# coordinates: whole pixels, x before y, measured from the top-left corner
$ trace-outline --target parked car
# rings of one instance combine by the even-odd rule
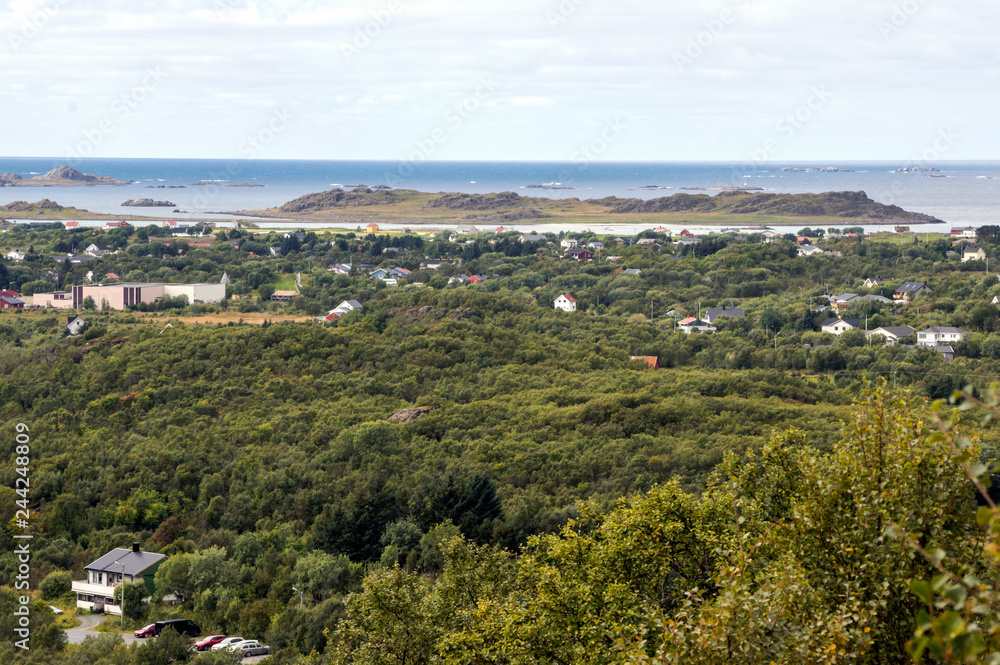
[[[206,651],[226,638],[226,635],[212,635],[195,643],[195,649],[199,651]]]
[[[200,636],[200,627],[189,619],[177,619],[173,620],[158,621],[153,624],[154,630],[154,635],[159,635],[163,629],[170,628],[176,630],[179,634],[195,637]]]
[[[53,612],[56,616],[64,614],[63,610],[57,607],[50,605],[49,606],[49,607]]]
[[[244,658],[252,656],[270,654],[270,648],[256,641],[250,640],[245,640],[237,645],[233,650],[242,654]]]
[[[155,636],[157,634],[156,629],[156,625],[154,622],[153,624],[149,624],[144,627],[134,631],[134,636],[138,638],[143,638]]]
[[[244,641],[244,638],[240,637],[227,637],[214,645],[210,648],[213,652],[225,649],[229,649],[238,643]]]

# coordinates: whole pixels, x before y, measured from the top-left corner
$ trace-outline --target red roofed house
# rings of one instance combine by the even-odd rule
[[[78,228],[79,226],[80,225],[78,221],[68,221],[66,222],[65,223],[65,228]]]
[[[108,221],[105,226],[106,229],[116,229],[126,227],[131,225],[126,221]]]
[[[16,291],[8,289],[0,289],[0,297],[7,298],[20,298],[21,294]]]
[[[473,274],[464,282],[467,284],[477,284],[482,283],[485,279],[485,275],[477,275]]]
[[[571,295],[563,294],[556,299],[554,303],[554,309],[569,312],[575,312],[577,308],[577,301]]]
[[[116,274],[112,272],[110,272],[106,273],[106,279],[120,280],[120,277]]]
[[[685,229],[680,232],[680,236],[685,237],[694,237],[694,234],[689,231]]]
[[[656,370],[660,369],[657,356],[630,356],[630,360],[634,360],[643,361],[647,363],[651,368]]]

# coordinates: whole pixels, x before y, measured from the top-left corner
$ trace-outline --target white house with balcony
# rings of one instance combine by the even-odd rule
[[[166,559],[166,555],[141,551],[138,543],[133,543],[132,549],[116,548],[85,567],[87,579],[72,582],[72,590],[77,596],[77,608],[120,615],[122,610],[114,601],[114,589],[121,585],[123,580],[129,583],[144,583],[147,589],[147,595],[152,595],[154,588],[153,581],[156,569]]]

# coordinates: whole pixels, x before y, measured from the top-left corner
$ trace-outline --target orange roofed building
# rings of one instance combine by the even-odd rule
[[[660,367],[657,356],[630,356],[630,360],[644,361],[653,369],[657,370],[661,368]]]

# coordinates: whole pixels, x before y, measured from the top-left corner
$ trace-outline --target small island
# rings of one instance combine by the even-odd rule
[[[18,174],[5,173],[0,175],[0,187],[44,187],[67,186],[95,186],[99,185],[120,186],[132,184],[132,180],[126,181],[90,174],[86,174],[65,165],[33,178],[24,178]]]
[[[143,198],[141,199],[131,199],[121,203],[122,207],[176,207],[175,203],[167,201],[157,201],[147,198]]]

